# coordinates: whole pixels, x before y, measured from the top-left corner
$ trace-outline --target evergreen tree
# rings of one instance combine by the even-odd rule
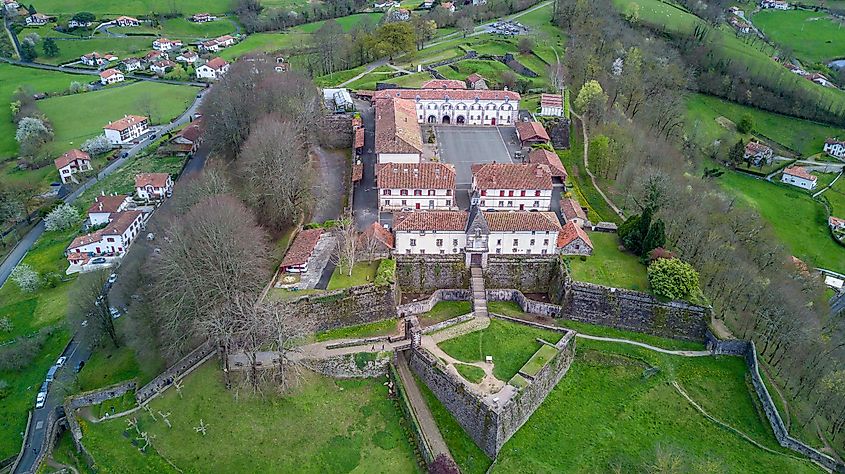
[[[728,164],[732,166],[736,166],[741,163],[744,159],[745,150],[745,146],[742,140],[740,140],[731,148],[728,154]]]
[[[665,226],[662,220],[658,219],[652,224],[643,240],[641,256],[645,257],[653,250],[664,245],[666,240],[665,235]]]
[[[30,42],[22,42],[20,46],[20,52],[21,60],[25,62],[32,62],[38,55],[34,45]]]
[[[45,38],[42,46],[45,57],[57,57],[59,54],[59,48],[56,42],[53,38],[47,37],[49,38]]]

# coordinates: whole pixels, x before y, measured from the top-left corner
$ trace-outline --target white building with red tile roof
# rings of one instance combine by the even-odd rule
[[[169,173],[142,173],[135,176],[135,192],[138,198],[145,201],[160,201],[170,197],[173,187],[173,181]]]
[[[215,57],[204,64],[196,68],[196,77],[199,79],[217,80],[223,77],[229,68],[229,63],[220,57]]]
[[[845,229],[845,219],[840,218],[832,216],[830,216],[828,220],[829,227],[833,230],[841,230]]]
[[[111,22],[117,26],[126,27],[135,27],[140,26],[140,21],[135,18],[127,16],[120,16]]]
[[[809,173],[805,168],[798,166],[791,166],[786,168],[783,172],[781,180],[782,182],[805,189],[810,190],[814,189],[817,184],[817,177]]]
[[[756,166],[760,166],[762,164],[767,164],[771,163],[773,156],[773,151],[770,147],[758,142],[751,141],[745,146],[744,159]]]
[[[536,144],[546,144],[550,142],[550,137],[541,123],[537,122],[517,122],[515,126],[518,138],[523,146],[528,146]]]
[[[104,128],[104,133],[107,139],[114,145],[122,145],[130,143],[136,140],[149,131],[149,120],[146,116],[126,115],[124,117],[108,124]]]
[[[837,140],[839,139],[828,138],[825,142],[823,149],[824,152],[830,156],[838,158],[845,158],[845,141]]]
[[[103,71],[99,73],[100,79],[101,84],[106,85],[124,81],[124,77],[123,73],[116,69],[112,68]]]
[[[510,125],[516,122],[518,114],[520,95],[514,91],[457,89],[389,89],[375,92],[372,96],[374,100],[390,98],[398,98],[412,101],[415,105],[417,121],[423,123],[460,124],[477,125]]]
[[[50,21],[52,17],[39,13],[35,13],[30,15],[25,18],[25,22],[27,26],[33,26],[46,25]]]
[[[579,203],[573,199],[569,198],[560,200],[561,214],[565,222],[575,222],[579,227],[583,227],[588,220],[585,212]]]
[[[202,23],[214,21],[218,18],[208,13],[196,13],[189,18],[192,22]]]
[[[378,222],[375,222],[364,230],[359,237],[359,247],[363,252],[365,258],[388,258],[395,245],[395,239],[393,233]]]
[[[153,41],[152,46],[154,50],[163,51],[169,51],[180,48],[184,45],[181,40],[171,40],[167,38],[162,38],[157,39]]]
[[[67,259],[72,265],[71,269],[79,270],[77,266],[87,264],[92,258],[101,257],[120,258],[127,252],[129,247],[143,228],[144,212],[134,210],[113,213],[108,223],[104,228],[88,234],[76,237],[67,250]]]
[[[419,163],[423,148],[421,130],[416,118],[414,102],[408,100],[387,98],[375,100],[375,151],[378,157],[378,163]]]
[[[288,249],[280,266],[282,271],[292,273],[302,273],[308,270],[308,264],[311,259],[314,250],[322,234],[323,230],[319,228],[314,229],[307,229],[299,232]]]
[[[99,66],[105,64],[106,61],[104,57],[95,51],[81,56],[80,61],[85,65],[94,67]]]
[[[449,210],[456,209],[455,196],[455,181],[456,175],[454,165],[430,162],[428,163],[382,163],[376,165],[376,175],[380,209],[385,210],[415,209],[438,210]]]
[[[559,117],[563,116],[563,102],[561,94],[541,94],[540,103],[540,115],[545,116],[552,116]]]
[[[592,254],[593,249],[593,245],[589,237],[582,227],[573,221],[570,221],[563,225],[561,230],[558,236],[557,245],[559,253],[563,255],[583,255],[588,256]]]
[[[126,209],[130,201],[129,195],[106,195],[104,194],[96,197],[94,203],[88,208],[88,219],[91,226],[98,226],[106,224],[110,221],[113,215]]]
[[[200,58],[196,52],[189,50],[185,50],[178,55],[175,59],[178,62],[182,62],[188,64],[193,64]]]
[[[53,161],[59,173],[62,183],[79,183],[74,175],[83,172],[92,170],[91,159],[89,154],[77,149],[72,149]]]
[[[484,90],[488,89],[485,79],[480,75],[476,73],[472,73],[467,77],[466,82],[469,88],[475,90]]]
[[[468,213],[464,211],[417,211],[415,212],[401,212],[394,215],[393,224],[393,230],[395,238],[395,254],[418,255],[456,254],[463,251],[466,245],[466,232]]]
[[[167,59],[159,61],[153,62],[150,66],[150,70],[155,73],[162,76],[166,74],[173,69],[176,65],[176,63]]]
[[[528,153],[527,159],[529,163],[547,165],[549,168],[553,177],[560,178],[563,182],[569,177],[563,165],[559,156],[555,152],[542,148],[537,148]]]
[[[135,58],[128,58],[122,61],[126,72],[128,73],[133,71],[142,69],[141,59]]]
[[[487,163],[471,165],[472,177],[471,191],[479,200],[479,207],[486,210],[491,209],[497,210],[518,211],[538,210],[547,211],[551,209],[551,199],[553,187],[551,170],[547,165],[531,163],[522,164],[506,163]]]

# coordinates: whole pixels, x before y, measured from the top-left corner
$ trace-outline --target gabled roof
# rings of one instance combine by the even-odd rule
[[[557,244],[557,248],[562,248],[580,238],[588,247],[592,249],[593,245],[589,237],[585,231],[573,221],[568,221],[562,228],[558,235]]]
[[[520,140],[524,141],[527,140],[538,139],[546,141],[551,140],[543,125],[538,122],[517,122],[515,125],[517,134]]]
[[[106,79],[113,76],[119,74],[123,75],[122,74],[119,70],[112,68],[103,71],[99,73],[100,77],[104,79]]]
[[[78,149],[72,149],[62,155],[54,160],[55,166],[59,169],[63,168],[69,164],[73,161],[79,160],[84,161],[90,161],[90,155]]]
[[[127,16],[121,16],[117,18],[116,21],[128,21],[139,22],[139,20],[135,18]]]
[[[224,67],[229,64],[227,61],[219,57],[215,57],[207,62],[205,65],[215,70],[220,70]]]
[[[373,224],[365,229],[361,235],[360,240],[361,244],[365,244],[371,239],[381,243],[386,249],[393,249],[395,246],[395,242],[393,234],[378,222],[374,222]]]
[[[562,214],[567,221],[579,218],[586,221],[587,219],[586,214],[578,202],[570,198],[560,200],[560,205]]]
[[[558,107],[562,107],[562,96],[558,94],[542,94],[540,101],[541,106]]]
[[[395,231],[456,231],[461,232],[465,231],[467,223],[467,212],[463,211],[414,211],[412,212],[401,212],[394,215],[393,227]]]
[[[746,153],[756,154],[759,153],[768,153],[772,151],[771,148],[765,145],[758,142],[754,142],[752,141],[747,144],[745,148]]]
[[[124,130],[132,126],[137,124],[148,120],[148,118],[144,116],[130,115],[125,115],[124,118],[111,122],[102,128],[106,129],[120,131]]]
[[[477,188],[482,189],[549,190],[553,188],[551,171],[548,165],[532,163],[519,164],[513,163],[488,163],[484,164],[475,164],[470,167]]]
[[[559,156],[555,153],[546,149],[538,148],[531,151],[528,155],[528,163],[541,164],[549,166],[553,176],[560,177],[565,180],[568,175],[561,161]]]
[[[479,81],[483,81],[484,79],[482,76],[476,73],[472,73],[467,77],[467,81],[471,84],[473,84]]]
[[[176,134],[176,137],[182,138],[191,142],[195,142],[201,137],[202,133],[202,123],[201,118],[193,122],[184,128]]]
[[[169,173],[142,173],[135,176],[135,187],[138,188],[150,185],[156,188],[163,188],[167,186],[167,182],[170,177]]]
[[[426,82],[419,87],[422,89],[467,89],[466,82],[458,80],[439,79],[435,79]]]
[[[324,230],[317,228],[315,229],[307,229],[300,232],[296,237],[286,253],[280,267],[285,267],[306,264]]]
[[[845,145],[845,141],[833,138],[827,138],[825,142],[825,144],[832,145]]]
[[[129,197],[126,195],[104,195],[96,196],[94,203],[89,208],[87,212],[89,213],[109,213],[109,214],[118,212],[123,204]]]
[[[122,235],[143,213],[137,210],[124,211],[113,214],[111,220],[104,228],[92,233],[76,237],[67,249],[72,249],[100,241],[104,236],[111,235]]]
[[[162,60],[154,63],[153,64],[154,67],[160,68],[164,68],[176,66],[174,65],[176,64],[169,60]]]
[[[415,104],[411,101],[399,99],[376,100],[375,113],[376,128],[375,133],[375,153],[422,153],[423,147],[420,128],[416,115]]]
[[[786,175],[789,175],[811,181],[816,181],[817,177],[809,173],[805,168],[797,166],[790,166],[785,169],[783,173]]]
[[[483,216],[488,221],[490,232],[534,231],[560,231],[561,227],[557,217],[553,212],[506,211],[493,211],[491,212],[482,212]]]
[[[845,226],[845,219],[839,218],[834,216],[830,216],[828,220],[828,222],[829,226],[836,227],[840,227]]]
[[[376,170],[377,178],[377,187],[381,189],[455,189],[455,169],[453,165],[433,162],[427,163],[387,163],[377,164]]]

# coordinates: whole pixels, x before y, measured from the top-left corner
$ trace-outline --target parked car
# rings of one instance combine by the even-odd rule
[[[75,368],[75,372],[77,373],[81,371],[85,364],[85,362],[86,361],[82,360],[78,362]]]
[[[66,356],[62,356],[58,358],[56,363],[55,365],[60,368],[61,367],[66,363],[67,359],[67,357]]]
[[[118,277],[116,273],[112,273],[108,278],[107,282],[108,282],[109,285],[113,285],[116,281]]]
[[[112,307],[109,308],[110,312],[110,313],[113,319],[116,319],[120,317],[121,315],[120,311],[116,308]]]
[[[88,323],[88,321],[87,320],[83,320],[81,323],[82,328],[83,327],[87,327]]]
[[[92,259],[90,263],[93,264],[101,264],[106,263],[106,259],[103,257],[99,257]]]
[[[46,382],[50,382],[54,380],[56,371],[57,371],[59,367],[55,365],[49,368],[46,379]]]
[[[149,140],[153,140],[157,138],[157,134],[155,133],[154,133],[150,135]]]
[[[128,157],[129,153],[127,152],[123,152],[122,154],[121,152],[120,158],[124,158]]]
[[[37,409],[41,408],[45,405],[47,393],[45,392],[40,392],[37,394],[35,408]]]

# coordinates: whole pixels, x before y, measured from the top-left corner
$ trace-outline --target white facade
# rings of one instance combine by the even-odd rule
[[[100,81],[102,85],[106,85],[124,81],[124,75],[120,72],[116,70],[108,70],[111,71],[115,71],[109,74],[106,74],[106,71],[100,74]]]
[[[562,106],[552,105],[541,105],[541,116],[563,116],[563,110]]]
[[[39,13],[25,17],[25,22],[27,26],[36,25],[46,25],[49,21],[49,17]]]
[[[495,231],[491,231],[488,240],[489,253],[494,254],[514,255],[521,254],[548,255],[556,254],[557,248],[558,231],[511,231],[505,232]]]
[[[74,160],[63,167],[58,169],[62,183],[66,184],[70,182],[76,182],[76,180],[73,176],[78,173],[93,170],[90,160]]]
[[[123,64],[127,73],[130,72],[141,69],[141,61],[135,58],[129,58],[131,59],[123,60]]]
[[[206,64],[200,66],[196,68],[196,77],[199,79],[205,79],[216,80],[222,77],[228,70],[229,65],[227,64],[219,68],[215,68]]]
[[[125,212],[112,214],[111,223],[103,229],[84,236],[77,237],[68,249],[67,258],[71,263],[80,263],[99,256],[115,256],[120,257],[124,255],[143,227],[143,213],[138,211],[127,211]],[[116,220],[124,220],[120,225],[116,225]]]
[[[804,189],[811,190],[816,187],[817,181],[815,180],[808,179],[790,174],[784,173],[782,176],[781,181],[784,183],[799,187]]]
[[[168,197],[172,193],[173,185],[172,177],[171,179],[169,175],[164,186],[157,186],[150,184],[142,186],[136,186],[135,191],[139,199],[147,201],[159,200],[163,200]]]
[[[135,120],[129,121],[125,118],[104,127],[104,134],[111,144],[116,145],[121,145],[129,143],[137,139],[149,131],[149,123],[147,118],[143,116],[143,120]]]
[[[518,101],[498,100],[481,101],[435,100],[419,100],[416,105],[418,121],[422,123],[434,123],[480,125],[511,125],[517,120],[518,110]]]
[[[482,189],[479,193],[480,195],[479,208],[486,210],[492,209],[499,211],[516,211],[525,210],[550,211],[552,190],[520,190]]]
[[[827,141],[824,146],[823,151],[829,155],[838,158],[845,158],[845,142],[835,141]]]
[[[84,65],[91,66],[99,66],[105,64],[105,59],[97,53],[90,53],[81,57],[81,61]]]
[[[395,231],[395,248],[394,252],[398,254],[427,254],[431,255],[446,254],[456,254],[462,252],[466,246],[466,234],[462,231]]]
[[[421,154],[417,153],[378,153],[378,163],[419,163]]]
[[[182,42],[178,40],[170,40],[166,38],[161,38],[153,41],[152,46],[154,50],[163,51],[169,51],[178,48],[182,46]]]
[[[450,210],[455,208],[454,196],[451,189],[379,189],[379,206],[381,209],[392,210],[411,209],[418,210]]]

